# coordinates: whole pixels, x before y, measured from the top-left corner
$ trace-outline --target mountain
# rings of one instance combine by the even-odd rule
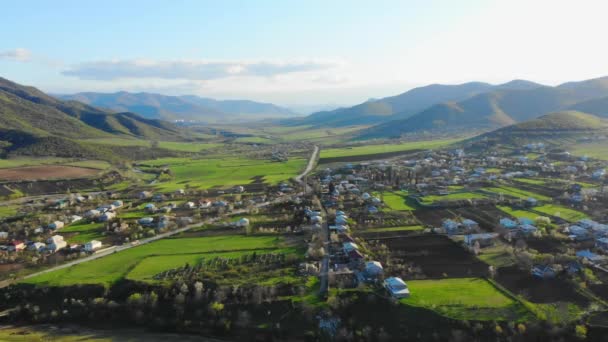
[[[180,139],[180,133],[177,127],[165,121],[146,119],[136,114],[128,112],[120,113],[112,113],[75,101],[62,101],[48,95],[33,87],[23,86],[0,77],[0,147],[4,147],[4,153],[28,146],[44,143],[45,148],[53,149],[52,154],[56,155],[64,150],[70,153],[81,148],[74,139],[125,137],[133,137],[151,139]]]
[[[608,118],[608,97],[601,97],[603,98],[598,98],[585,101],[578,103],[570,107],[571,110],[579,111],[596,115],[601,117]]]
[[[399,119],[406,119],[435,104],[446,102],[452,102],[464,100],[478,94],[494,90],[508,89],[513,90],[529,90],[543,86],[533,82],[521,80],[514,80],[505,84],[495,85],[479,82],[472,82],[456,85],[448,85],[436,84],[415,88],[401,94],[376,100],[370,100],[352,107],[314,113],[305,118],[293,120],[290,124],[325,126],[345,126],[374,124]]]
[[[534,119],[511,125],[484,134],[472,139],[475,141],[481,141],[497,143],[504,145],[520,145],[531,142],[544,142],[554,145],[565,145],[563,143],[575,141],[582,138],[589,138],[595,134],[604,135],[608,130],[608,120],[586,113],[575,111],[562,111],[544,115]]]
[[[70,95],[59,95],[58,97],[65,100],[74,100],[91,105],[115,111],[127,111],[134,112],[151,119],[176,120],[188,120],[208,122],[249,119],[257,119],[263,117],[282,117],[296,115],[291,110],[268,103],[264,103],[245,100],[217,100],[190,95],[180,96],[172,96],[150,93],[131,93],[122,91],[114,93],[99,93],[89,92]]]
[[[530,120],[548,113],[572,109],[576,109],[576,105],[600,96],[608,96],[608,77],[580,82],[566,83],[556,87],[530,85],[526,83],[517,82],[517,90],[504,85],[496,86],[495,90],[479,94],[459,102],[447,102],[434,105],[409,118],[387,122],[370,128],[360,133],[360,138],[371,138],[394,137],[410,133],[417,133],[425,131],[444,132],[470,130],[489,130],[524,121]]]

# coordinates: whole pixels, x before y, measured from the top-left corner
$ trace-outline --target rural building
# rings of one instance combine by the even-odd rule
[[[482,233],[480,234],[469,234],[464,236],[464,242],[466,245],[471,247],[478,243],[479,247],[485,247],[490,246],[494,244],[498,235],[497,233]]]
[[[9,235],[8,232],[6,232],[2,231],[1,233],[0,231],[0,239],[7,239]]]
[[[145,217],[138,220],[138,223],[143,226],[148,226],[153,224],[154,220],[154,218],[150,217]]]
[[[55,252],[66,247],[68,242],[64,241],[64,237],[59,235],[55,235],[47,239],[47,250],[54,252]]]
[[[367,277],[376,278],[382,275],[383,273],[383,268],[380,262],[376,261],[369,261],[365,263],[365,268],[364,272]]]
[[[38,242],[34,242],[28,246],[28,250],[40,252],[45,249],[46,245],[45,243]]]
[[[115,218],[117,213],[109,211],[100,216],[99,221],[102,222],[106,222],[111,220]]]
[[[384,286],[393,297],[398,298],[406,298],[410,296],[410,292],[406,284],[401,278],[397,277],[389,277],[384,282]]]
[[[50,224],[49,224],[48,228],[52,230],[55,230],[60,229],[64,227],[64,223],[61,221],[55,221]]]
[[[15,240],[9,244],[9,251],[21,251],[25,249],[25,245],[23,241]]]
[[[537,266],[533,266],[531,270],[531,274],[535,277],[542,279],[547,279],[554,278],[557,274],[556,272],[551,266],[547,265],[535,265]]]
[[[102,244],[100,241],[96,240],[91,240],[93,241],[87,242],[84,246],[84,250],[87,252],[92,252],[100,248],[101,248]]]

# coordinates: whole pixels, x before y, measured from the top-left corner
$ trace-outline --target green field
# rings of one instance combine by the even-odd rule
[[[327,158],[344,157],[364,155],[371,155],[383,153],[406,151],[424,149],[433,149],[443,147],[460,141],[460,139],[448,139],[444,140],[420,141],[412,142],[408,142],[396,144],[389,144],[369,145],[349,147],[326,149],[321,149],[321,158]]]
[[[472,199],[481,199],[488,198],[484,195],[479,193],[471,192],[456,192],[458,193],[453,193],[446,195],[435,195],[425,196],[421,198],[423,204],[430,204],[441,201],[452,201]]]
[[[602,143],[593,143],[577,144],[571,147],[570,153],[581,156],[585,155],[594,158],[604,160],[608,160],[608,148],[606,148],[606,142]]]
[[[91,261],[53,272],[44,274],[25,280],[26,283],[61,286],[77,284],[110,284],[127,276],[132,272],[136,272],[132,275],[141,279],[152,276],[151,272],[155,272],[182,266],[187,262],[194,262],[209,253],[236,253],[240,251],[249,251],[258,250],[267,252],[288,252],[293,250],[281,248],[281,239],[271,236],[257,236],[253,237],[239,236],[219,236],[217,237],[189,238],[175,238],[163,239]],[[147,262],[137,271],[137,266],[148,258],[152,258],[160,266],[156,267],[154,262]]]
[[[286,162],[274,162],[266,160],[227,157],[225,158],[193,160],[184,158],[168,158],[142,162],[143,164],[157,167],[162,166],[168,166],[174,175],[172,180],[155,184],[156,188],[162,191],[171,191],[182,188],[187,184],[193,188],[227,187],[252,183],[255,176],[263,177],[264,182],[274,184],[291,178],[303,171],[307,162],[305,158],[291,158]]]
[[[384,203],[391,209],[400,211],[405,210],[407,211],[416,209],[415,204],[412,203],[411,205],[407,203],[407,199],[406,194],[403,195],[399,193],[393,192],[385,192],[382,194]]]
[[[103,238],[104,227],[104,223],[85,223],[86,221],[82,220],[66,227],[61,229],[59,233],[76,233],[65,239],[71,243],[84,243],[88,242],[92,240],[99,240]]]
[[[198,152],[204,150],[221,146],[221,144],[219,143],[184,142],[158,141],[158,147],[169,150],[185,152]],[[152,142],[147,140],[133,139],[109,138],[103,138],[99,139],[89,139],[84,141],[91,143],[114,146],[144,146],[148,147],[152,146]]]
[[[510,196],[521,199],[526,199],[532,197],[538,200],[545,201],[551,201],[552,199],[546,196],[512,187],[506,186],[502,186],[498,187],[483,188],[483,190],[490,191],[498,194],[502,193],[504,195]]]
[[[568,221],[573,222],[589,217],[587,215],[579,211],[572,209],[567,208],[559,205],[546,204],[546,205],[535,207],[532,209],[549,215],[560,217]]]
[[[525,309],[515,301],[505,295],[484,279],[474,278],[450,278],[438,280],[413,280],[407,282],[412,297],[400,300],[404,304],[427,308],[449,317],[457,319],[476,320],[515,320],[526,313]]]
[[[19,206],[17,205],[3,205],[5,206],[0,206],[0,218],[2,218],[14,216],[18,213]]]
[[[497,208],[509,215],[515,218],[527,218],[533,220],[540,216],[539,214],[530,212],[531,211],[512,209],[511,207],[507,206],[497,206]]]

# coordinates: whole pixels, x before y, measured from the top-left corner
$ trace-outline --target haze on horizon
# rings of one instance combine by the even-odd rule
[[[221,99],[248,99],[286,105],[355,104],[371,97],[382,97],[403,92],[413,87],[434,83],[453,84],[474,81],[500,83],[515,79],[525,79],[549,85],[607,75],[608,48],[603,42],[605,29],[604,18],[608,5],[605,1],[492,1],[470,0],[457,2],[445,0],[421,1],[311,1],[305,2],[259,1],[248,3],[233,1],[129,1],[80,2],[64,1],[20,1],[4,7],[0,35],[0,76],[54,93],[134,91],[146,91],[172,95],[190,94]]]

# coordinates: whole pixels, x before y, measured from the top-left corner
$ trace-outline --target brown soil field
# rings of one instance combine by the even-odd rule
[[[24,167],[4,169],[0,170],[0,180],[10,181],[33,180],[60,179],[81,178],[97,174],[100,170],[79,167],[55,165],[50,165],[46,166],[42,166]]]
[[[461,246],[444,236],[431,234],[426,234],[407,237],[386,238],[379,240],[390,248],[392,259],[399,259],[405,262],[413,262],[416,266],[420,267],[425,275],[430,278],[459,277],[482,277],[487,276],[489,270],[488,265],[478,260],[471,254],[464,250]]]
[[[572,302],[582,304],[587,304],[588,300],[584,297],[576,292],[568,282],[560,278],[548,279],[543,280],[533,277],[530,273],[513,266],[499,268],[495,280],[512,292],[516,294],[521,295],[532,302],[537,303]]]

